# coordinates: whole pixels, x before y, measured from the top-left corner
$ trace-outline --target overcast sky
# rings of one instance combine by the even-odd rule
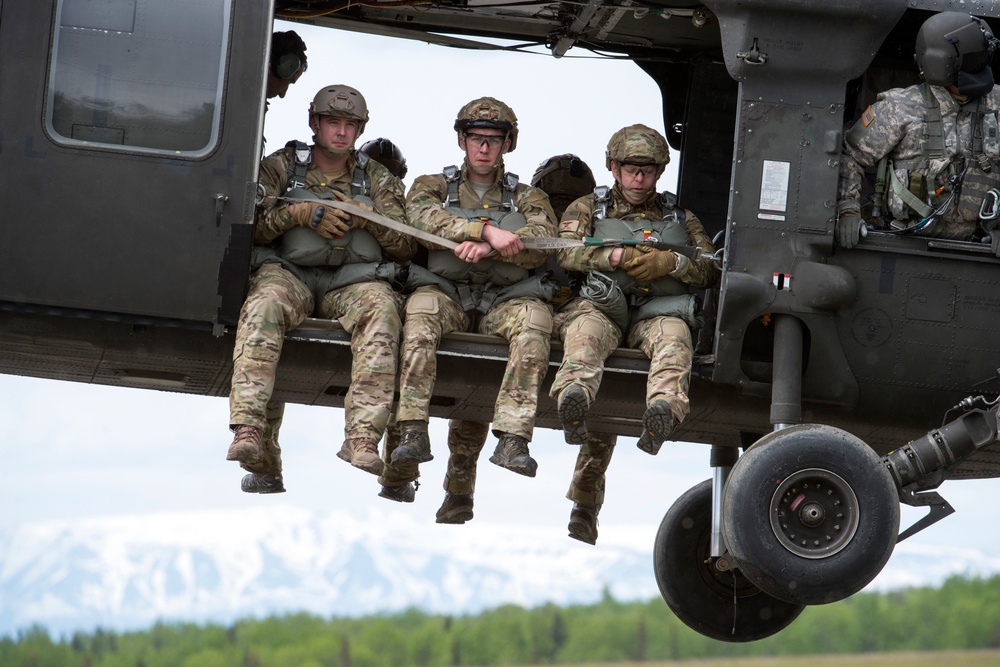
[[[377,480],[334,457],[344,435],[341,409],[289,405],[281,440],[284,452],[286,495],[252,496],[239,492],[241,469],[224,459],[230,439],[227,400],[0,375],[0,438],[5,456],[0,471],[0,529],[34,521],[127,514],[235,509],[280,505],[315,511],[336,507],[359,508],[378,502],[385,511],[403,512],[427,528],[429,540],[439,531],[463,528],[434,524],[447,455],[444,421],[432,420],[435,461],[422,465],[424,483],[413,505],[398,505],[377,497]],[[357,87],[367,97],[371,119],[361,141],[383,136],[399,144],[411,169],[405,181],[461,161],[452,125],[458,108],[478,96],[491,95],[510,104],[521,122],[517,150],[507,158],[507,167],[527,181],[540,161],[556,153],[575,152],[591,165],[600,184],[611,182],[602,160],[607,140],[618,128],[638,121],[663,130],[659,93],[652,81],[633,63],[536,55],[480,53],[278,23],[278,29],[295,28],[308,44],[309,70],[283,99],[272,99],[266,122],[267,152],[280,148],[288,139],[310,140],[306,108],[318,88],[340,82]],[[638,541],[651,547],[659,521],[676,497],[710,475],[708,446],[668,442],[654,459],[636,449],[634,438],[621,438],[610,470],[597,550],[608,541]],[[565,497],[577,449],[564,443],[561,433],[538,429],[531,449],[540,466],[536,479],[520,477],[487,462],[493,438],[481,460],[474,522],[551,527],[553,549],[594,549],[565,537],[571,503]],[[991,480],[945,484],[942,491],[959,512],[909,541],[908,546],[966,546],[996,555],[1000,549],[991,503],[986,501],[998,486]],[[661,189],[672,188],[673,170],[660,181]]]

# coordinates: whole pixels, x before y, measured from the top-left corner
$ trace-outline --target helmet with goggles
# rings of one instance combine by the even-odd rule
[[[517,125],[517,119],[512,109],[504,103],[492,97],[483,97],[472,101],[461,108],[456,118],[454,129],[462,136],[471,129],[482,128],[502,130],[510,140],[508,152],[513,151],[516,146],[518,130]]]

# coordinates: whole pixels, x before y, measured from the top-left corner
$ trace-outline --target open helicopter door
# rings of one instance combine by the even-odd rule
[[[0,311],[65,316],[52,329],[69,337],[73,318],[216,330],[237,318],[248,274],[254,192],[261,140],[264,64],[272,19],[272,3],[225,0],[170,2],[151,0],[38,0],[31,2],[0,2],[0,171],[0,200],[4,201],[3,242],[0,246]]]

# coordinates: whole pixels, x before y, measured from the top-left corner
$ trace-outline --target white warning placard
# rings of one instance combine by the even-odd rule
[[[765,160],[763,162],[759,209],[765,211],[786,212],[787,206],[790,172],[790,162]]]

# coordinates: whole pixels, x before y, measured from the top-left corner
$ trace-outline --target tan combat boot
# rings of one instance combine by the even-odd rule
[[[337,455],[341,459],[350,463],[355,467],[375,475],[382,475],[384,468],[384,464],[379,455],[377,441],[371,438],[356,438],[346,440]]]
[[[227,454],[227,460],[236,461],[246,465],[252,465],[260,461],[263,454],[262,442],[263,438],[263,429],[250,425],[236,425],[234,429],[234,437]]]

